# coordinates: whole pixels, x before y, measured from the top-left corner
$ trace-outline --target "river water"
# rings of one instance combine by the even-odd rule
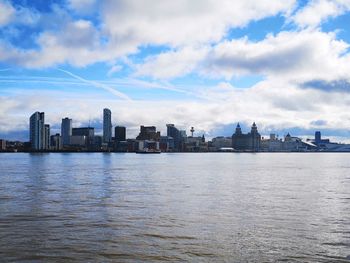
[[[155,155],[86,153],[8,154],[0,154],[0,262],[165,262],[281,262],[350,262],[350,154],[322,153],[261,153],[257,154],[241,153],[184,153]]]

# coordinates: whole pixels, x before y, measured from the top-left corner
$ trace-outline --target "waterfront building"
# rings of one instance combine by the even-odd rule
[[[62,137],[57,132],[57,134],[50,136],[50,150],[57,151],[63,150],[62,149]]]
[[[63,119],[62,118],[61,127],[62,145],[64,146],[68,146],[70,143],[70,138],[72,135],[72,119],[70,119],[67,117]]]
[[[44,126],[44,149],[46,150],[50,150],[50,125],[46,124]]]
[[[6,149],[6,141],[1,139],[0,140],[0,151],[5,151]]]
[[[105,108],[103,111],[103,142],[108,143],[110,143],[112,138],[112,127],[111,116],[111,112],[109,109]]]
[[[115,142],[127,141],[126,140],[126,127],[120,126],[116,126],[115,129],[115,136],[114,138]]]
[[[278,152],[283,150],[283,141],[280,139],[274,134],[270,134],[270,136],[268,139],[262,138],[261,140],[260,147],[260,151],[269,152]]]
[[[34,150],[44,150],[46,146],[45,139],[45,126],[44,122],[45,122],[44,112],[36,112],[31,115],[30,120],[29,126],[30,130],[30,138],[31,148]]]
[[[160,139],[159,143],[159,147],[162,152],[170,152],[175,151],[175,147],[174,138],[169,136],[161,136]],[[178,151],[177,148],[176,151]]]
[[[93,148],[94,142],[94,128],[92,127],[82,127],[80,128],[73,128],[72,131],[71,141],[74,136],[79,136],[81,137],[80,139],[76,138],[75,139],[76,141],[74,142],[77,142],[77,140],[80,140],[81,143],[83,139],[82,137],[84,137],[85,141],[85,146],[91,150]],[[76,143],[73,143],[72,142],[69,144],[74,145],[76,145]]]
[[[229,137],[220,136],[218,137],[213,138],[211,143],[211,147],[214,147],[214,151],[218,151],[222,148],[232,148],[232,139],[233,138]]]
[[[83,135],[72,135],[70,138],[70,146],[76,147],[80,147],[85,148],[88,144],[88,137]]]
[[[255,152],[260,150],[261,136],[258,131],[256,124],[254,122],[249,133],[245,134],[243,134],[239,123],[237,125],[235,132],[232,136],[232,146],[235,150],[242,151],[250,151]]]
[[[328,139],[322,139],[320,131],[316,131],[314,140],[311,140],[312,143],[316,145],[318,151],[340,152],[350,152],[350,144],[345,144],[332,142]]]
[[[140,132],[138,136],[135,138],[138,140],[150,140],[159,141],[160,137],[160,132],[158,131],[157,133],[155,126],[140,126]]]
[[[202,136],[197,136],[199,137],[192,136],[186,137],[184,143],[184,151],[189,152],[208,152],[208,144],[209,143],[205,142],[205,138],[204,135]]]
[[[160,149],[160,145],[158,141],[150,140],[139,140],[138,143],[138,151],[151,150],[155,150],[159,151]]]
[[[93,139],[94,135],[94,128],[92,127],[83,127],[79,128],[73,128],[72,131],[72,136],[81,136],[92,137]]]
[[[173,139],[174,146],[172,148],[173,151],[181,151],[183,142],[184,142],[181,132],[176,128],[174,124],[168,124],[166,125],[167,129],[167,137],[172,137]]]

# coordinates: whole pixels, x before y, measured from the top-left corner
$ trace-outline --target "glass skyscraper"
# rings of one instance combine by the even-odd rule
[[[72,136],[72,119],[70,119],[66,117],[67,118],[62,119],[61,127],[61,131],[62,141],[63,146],[66,146],[70,144],[70,136]]]
[[[106,144],[107,143],[111,142],[112,136],[112,127],[111,116],[111,112],[109,109],[105,108],[103,111],[103,140]]]
[[[42,150],[46,149],[45,134],[45,121],[44,112],[36,112],[31,115],[30,120],[30,138],[31,148],[34,150]]]

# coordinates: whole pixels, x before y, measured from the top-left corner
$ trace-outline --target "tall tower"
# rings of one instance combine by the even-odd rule
[[[251,128],[251,150],[254,151],[259,151],[260,148],[261,136],[258,132],[257,126],[256,126],[255,122],[254,122]]]
[[[62,141],[63,146],[69,145],[70,143],[70,138],[72,135],[72,119],[70,119],[66,117],[67,118],[62,119],[61,127],[61,131]]]
[[[30,138],[31,148],[34,150],[44,150],[46,145],[45,140],[45,123],[44,125],[45,120],[44,116],[44,112],[36,112],[31,115],[30,120]]]
[[[111,116],[111,112],[109,109],[105,108],[103,111],[103,140],[106,144],[107,143],[111,142],[112,134],[112,129]]]
[[[236,127],[235,134],[238,134],[236,135],[241,134],[242,134],[242,131],[239,122]]]
[[[50,150],[50,126],[49,124],[45,124],[44,127],[44,144],[43,148],[46,150]]]
[[[194,127],[191,127],[190,133],[191,131],[191,133],[192,138],[195,131]]]

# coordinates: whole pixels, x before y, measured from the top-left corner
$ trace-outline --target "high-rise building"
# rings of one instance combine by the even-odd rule
[[[111,112],[109,109],[105,108],[103,111],[103,140],[106,144],[107,143],[111,142],[112,134],[112,127],[111,116]]]
[[[168,124],[166,125],[167,129],[167,136],[173,138],[174,145],[174,149],[175,151],[179,151],[181,150],[181,146],[183,142],[183,138],[181,134],[180,130],[177,129],[174,124]]]
[[[72,136],[72,119],[70,119],[66,117],[67,118],[62,119],[61,128],[62,145],[65,146],[69,145],[70,143],[70,136]]]
[[[44,112],[36,112],[31,115],[30,120],[29,129],[30,127],[30,138],[31,148],[34,150],[44,150],[46,145],[45,140],[45,126],[44,121],[45,123],[44,116]]]
[[[120,126],[116,126],[115,129],[115,141],[117,142],[126,141],[126,127]]]
[[[46,150],[50,150],[50,125],[46,124],[44,126],[44,144],[43,148]]]

